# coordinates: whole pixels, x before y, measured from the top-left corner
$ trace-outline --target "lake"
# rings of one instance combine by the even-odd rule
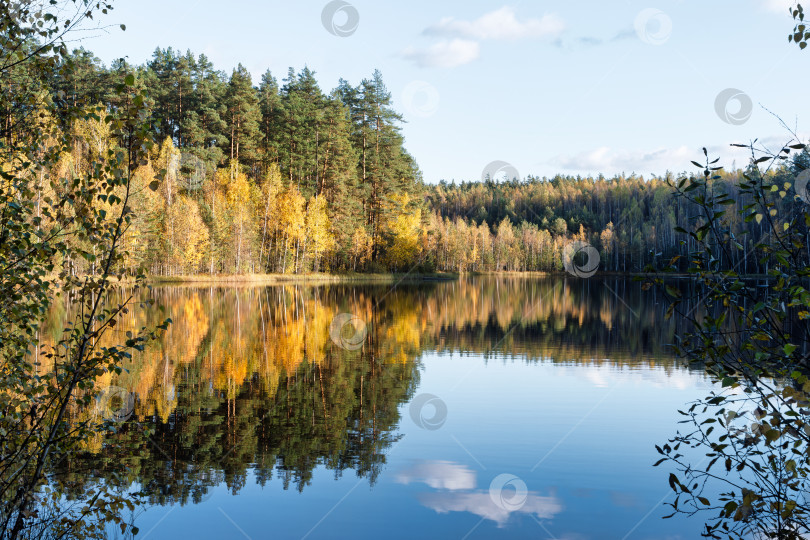
[[[104,405],[120,420],[120,436],[139,448],[135,453],[115,444],[96,445],[71,471],[78,483],[100,481],[142,493],[147,503],[131,517],[140,530],[136,538],[437,538],[670,539],[699,537],[701,519],[662,519],[673,496],[667,483],[668,469],[651,467],[658,458],[654,445],[663,443],[677,431],[678,409],[709,392],[705,374],[676,364],[667,345],[684,329],[665,317],[667,302],[661,293],[626,279],[473,277],[456,281],[366,285],[296,285],[265,287],[157,287],[146,293],[155,303],[132,311],[115,331],[151,326],[170,316],[174,321],[167,333],[133,361],[119,379],[105,381],[121,394]],[[53,313],[51,325],[56,329],[69,312]]]

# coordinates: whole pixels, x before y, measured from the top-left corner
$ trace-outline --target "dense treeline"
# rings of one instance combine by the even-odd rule
[[[660,266],[679,254],[685,261],[696,248],[695,240],[679,233],[677,229],[694,230],[707,221],[703,210],[698,205],[673,196],[673,184],[679,180],[671,174],[661,178],[644,179],[640,176],[605,178],[558,177],[499,183],[486,181],[433,186],[427,192],[433,212],[431,225],[436,268],[444,270],[477,271],[486,270],[561,270],[564,245],[576,239],[595,246],[601,256],[601,270],[636,273],[649,265]],[[743,273],[765,274],[768,269],[768,261],[755,254],[754,245],[768,240],[769,225],[752,211],[744,220],[734,210],[742,210],[753,203],[751,195],[739,193],[743,175],[760,177],[758,169],[750,169],[718,173],[719,178],[710,180],[710,189],[717,195],[727,192],[735,203],[723,219],[744,250],[733,252],[734,260],[727,260],[719,248],[716,255],[721,266]],[[782,196],[771,211],[774,219],[789,223],[806,204],[797,198],[793,186],[796,175],[808,167],[808,154],[802,153],[787,165],[767,174],[766,182],[775,186]]]
[[[403,119],[392,107],[391,97],[378,71],[355,87],[343,80],[329,95],[323,92],[310,69],[290,70],[280,83],[268,70],[256,86],[241,64],[228,75],[216,69],[204,55],[182,54],[170,49],[157,49],[149,63],[130,67],[121,59],[107,68],[88,51],[77,49],[64,60],[70,66],[39,82],[41,92],[27,95],[25,108],[17,102],[3,114],[2,134],[10,147],[32,125],[30,113],[37,113],[36,124],[69,133],[77,143],[50,170],[31,171],[42,200],[53,198],[44,178],[72,176],[92,167],[98,157],[124,143],[113,139],[101,116],[120,107],[117,86],[128,75],[136,89],[144,90],[152,129],[162,143],[135,172],[134,219],[125,238],[129,269],[143,268],[161,275],[331,271],[562,271],[567,246],[576,241],[588,243],[600,251],[602,271],[634,272],[681,255],[685,262],[695,246],[691,239],[682,244],[677,228],[693,230],[706,221],[698,206],[673,197],[674,176],[594,178],[565,177],[423,185],[419,168],[405,149],[400,127]],[[726,261],[718,249],[719,264],[746,273],[764,274],[769,269],[752,248],[768,230],[764,222],[738,219],[729,211],[734,238],[745,248]],[[806,152],[768,176],[786,195],[775,209],[779,219],[790,219],[801,205],[792,188],[794,178],[810,161]],[[759,174],[756,168],[719,173],[711,189],[729,194],[739,209],[750,203],[737,187],[743,174]],[[77,106],[96,107],[98,119],[60,114]],[[92,261],[66,261],[73,273],[96,272]],[[161,181],[157,192],[146,189],[157,176]]]

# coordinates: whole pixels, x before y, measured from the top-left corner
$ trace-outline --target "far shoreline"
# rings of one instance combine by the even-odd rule
[[[308,273],[306,274],[248,274],[159,276],[147,276],[147,283],[151,285],[196,284],[210,284],[271,285],[303,283],[333,284],[352,283],[392,283],[402,281],[452,281],[458,279],[459,274],[453,273],[372,273],[366,274],[360,273],[340,274],[318,273]]]
[[[600,272],[592,276],[578,277],[564,271],[488,271],[456,273],[446,272],[422,273],[413,272],[405,273],[356,273],[340,274],[318,273],[296,274],[234,274],[159,276],[147,276],[146,284],[159,286],[164,285],[275,285],[298,284],[355,284],[373,283],[382,284],[406,282],[443,282],[456,281],[463,277],[510,277],[521,278],[544,277],[560,277],[581,280],[593,278],[634,278],[639,277],[682,278],[691,277],[686,273],[606,272]],[[752,275],[739,277],[747,279],[765,279],[769,276]]]

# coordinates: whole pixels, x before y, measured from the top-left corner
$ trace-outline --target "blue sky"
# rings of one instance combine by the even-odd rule
[[[617,173],[658,174],[687,170],[705,145],[728,167],[745,163],[745,154],[732,151],[727,144],[758,139],[777,147],[791,136],[764,107],[778,115],[805,137],[810,55],[786,41],[793,24],[787,10],[792,0],[650,0],[592,1],[411,1],[353,0],[334,12],[329,30],[322,19],[326,0],[302,0],[295,2],[233,0],[227,1],[119,0],[104,22],[127,25],[125,33],[113,26],[83,43],[106,63],[123,55],[137,65],[147,60],[158,45],[207,54],[217,68],[228,72],[241,61],[257,78],[268,68],[281,80],[289,67],[313,69],[325,93],[343,77],[355,84],[380,68],[397,108],[405,117],[406,146],[422,168],[426,181],[478,180],[489,163],[498,160],[510,163],[521,176],[533,175]]]

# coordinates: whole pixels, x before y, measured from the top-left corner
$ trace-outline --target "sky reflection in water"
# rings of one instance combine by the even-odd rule
[[[503,538],[695,538],[701,523],[683,519],[661,520],[668,495],[667,471],[650,467],[656,459],[654,445],[675,434],[678,407],[708,391],[704,375],[676,366],[666,351],[676,327],[662,316],[666,305],[653,293],[643,293],[636,283],[553,279],[523,280],[481,278],[457,282],[401,287],[389,294],[389,287],[354,286],[220,289],[175,288],[154,290],[157,305],[146,322],[168,315],[176,321],[164,340],[145,353],[118,383],[138,394],[133,421],[154,423],[156,431],[140,456],[117,456],[148,495],[150,503],[136,518],[141,538]],[[341,313],[352,313],[368,323],[368,337],[360,350],[341,348],[329,335],[330,322]],[[88,459],[111,462],[102,449]],[[611,292],[622,289],[622,302]]]

